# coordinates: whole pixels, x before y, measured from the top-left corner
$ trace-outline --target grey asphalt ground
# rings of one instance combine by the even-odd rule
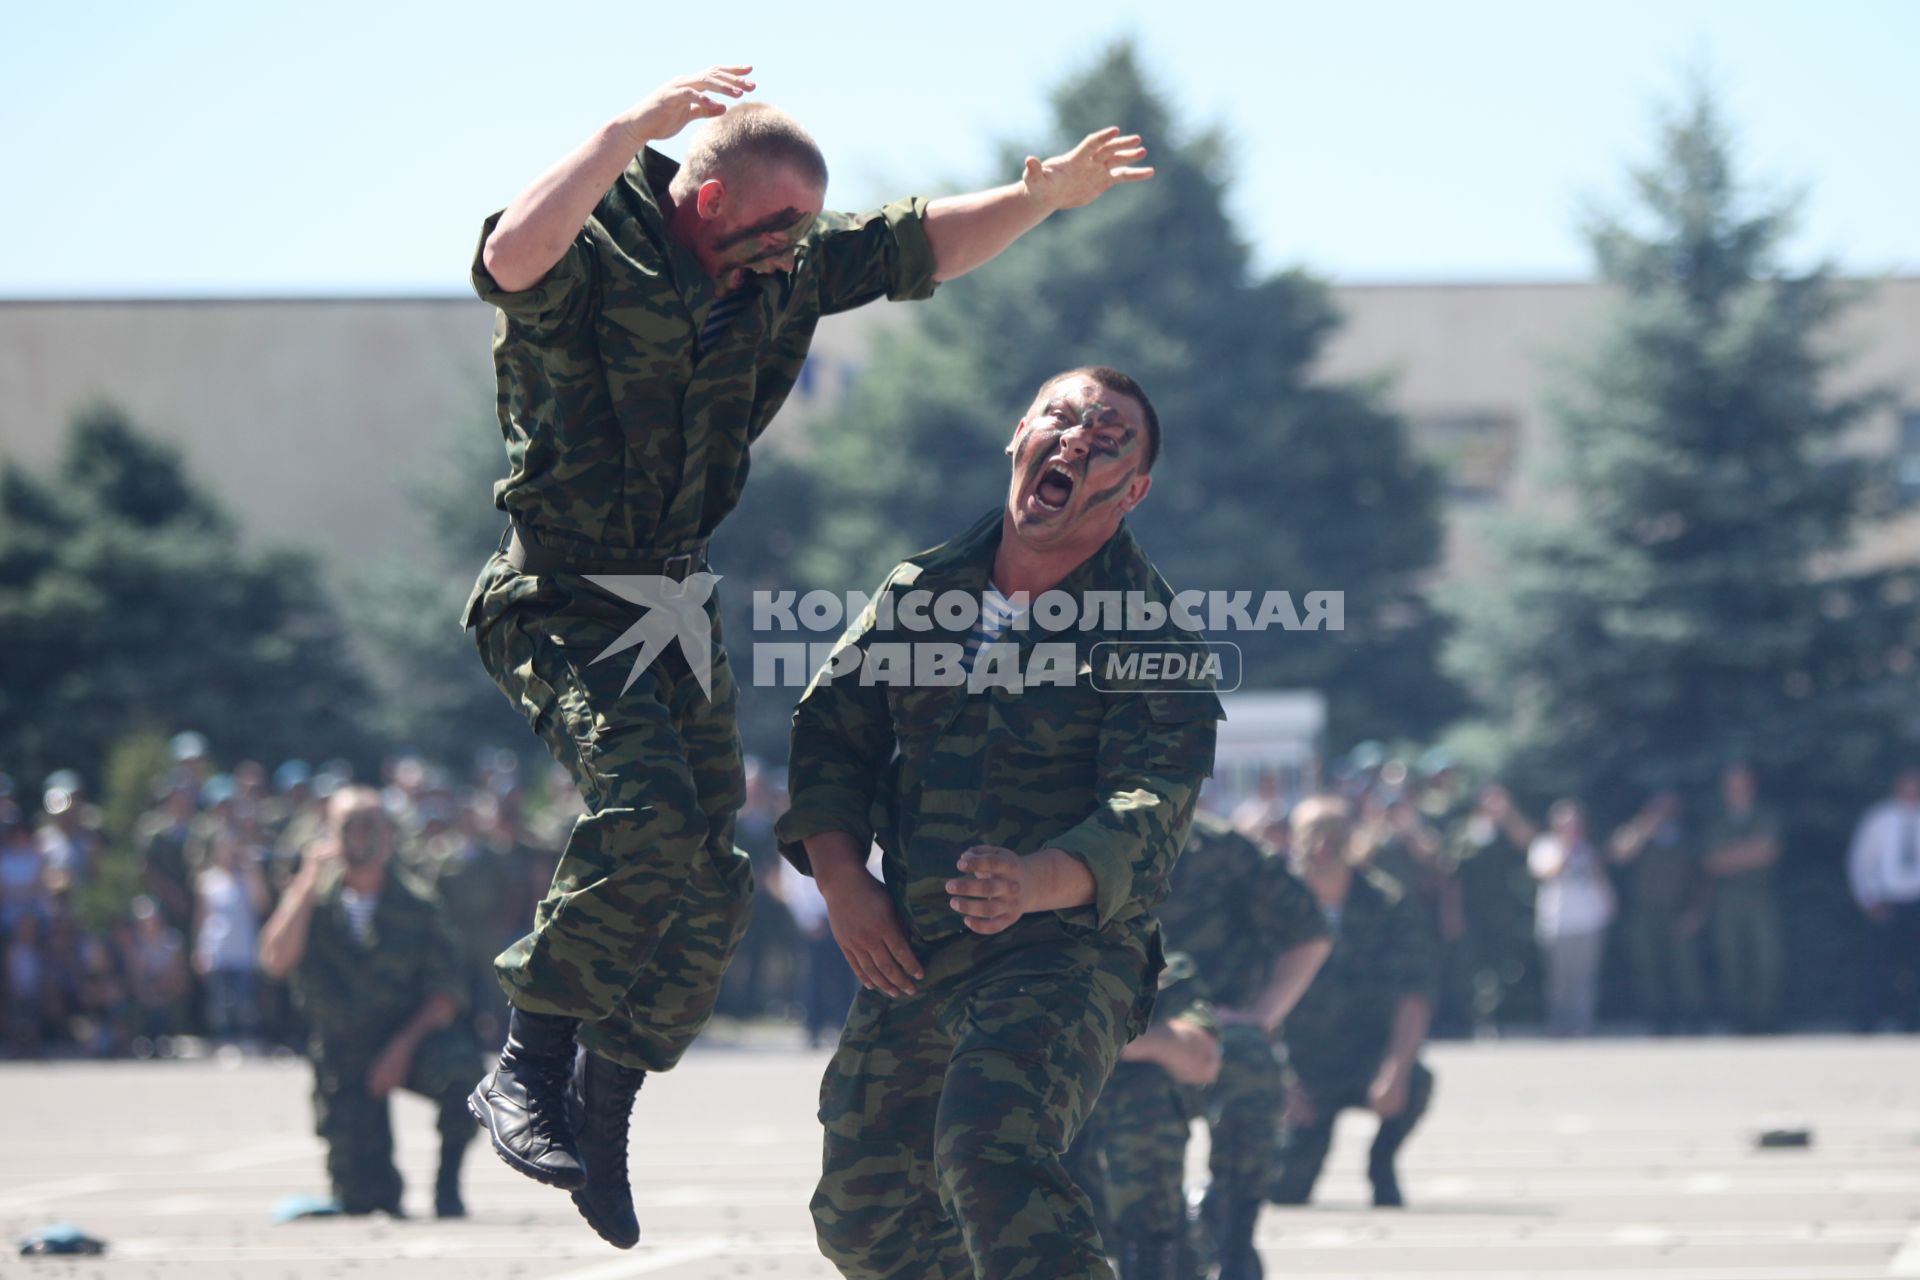
[[[1439,1045],[1428,1052],[1440,1084],[1433,1113],[1403,1158],[1407,1211],[1372,1211],[1362,1174],[1370,1117],[1348,1114],[1312,1208],[1265,1211],[1258,1238],[1269,1276],[1291,1280],[1383,1276],[1438,1280],[1652,1276],[1693,1280],[1845,1280],[1920,1275],[1920,1038],[1709,1040]],[[566,1196],[514,1176],[478,1143],[468,1163],[469,1221],[442,1224],[429,1216],[434,1140],[427,1104],[404,1096],[395,1115],[413,1220],[321,1220],[274,1226],[268,1217],[283,1195],[323,1190],[320,1147],[309,1132],[308,1071],[300,1061],[0,1065],[0,1238],[9,1242],[49,1221],[68,1221],[111,1242],[106,1257],[74,1260],[0,1258],[0,1277],[386,1280],[583,1280],[832,1277],[815,1251],[805,1206],[819,1160],[813,1101],[825,1057],[762,1035],[751,1049],[712,1035],[677,1072],[648,1081],[637,1110],[634,1175],[645,1241],[631,1254],[605,1247],[577,1218]],[[1810,1149],[1756,1150],[1758,1132],[1780,1126],[1812,1129]]]

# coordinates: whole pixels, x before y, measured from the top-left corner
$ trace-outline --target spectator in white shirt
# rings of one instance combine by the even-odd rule
[[[1546,970],[1546,998],[1550,1035],[1563,1036],[1590,1035],[1596,1026],[1598,985],[1607,929],[1613,918],[1616,903],[1602,857],[1587,837],[1584,810],[1578,801],[1563,798],[1549,809],[1550,831],[1535,838],[1528,851],[1528,867],[1538,884],[1535,933],[1543,953]]]
[[[1887,1017],[1896,979],[1903,968],[1910,979],[1898,1020],[1908,1030],[1920,1030],[1920,913],[1920,763],[1903,767],[1896,776],[1890,797],[1867,809],[1856,828],[1849,853],[1848,868],[1852,892],[1867,920],[1869,953],[1859,1026],[1862,1031],[1876,1030]]]

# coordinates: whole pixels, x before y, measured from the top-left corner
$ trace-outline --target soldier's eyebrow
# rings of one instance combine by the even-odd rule
[[[716,250],[722,250],[748,240],[790,228],[805,215],[800,209],[788,207],[726,237],[717,243]]]

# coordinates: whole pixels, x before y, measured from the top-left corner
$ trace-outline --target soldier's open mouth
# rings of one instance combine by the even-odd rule
[[[1075,484],[1073,477],[1065,468],[1055,464],[1046,471],[1036,485],[1033,496],[1038,504],[1050,511],[1062,511],[1070,498]]]

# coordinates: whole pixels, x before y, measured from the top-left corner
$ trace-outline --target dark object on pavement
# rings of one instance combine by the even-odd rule
[[[1756,1146],[1762,1149],[1810,1148],[1812,1144],[1812,1134],[1810,1130],[1802,1128],[1792,1129],[1781,1128],[1764,1131],[1757,1137]]]
[[[106,1252],[106,1242],[89,1236],[75,1225],[64,1223],[54,1223],[28,1234],[20,1242],[19,1253],[22,1257],[45,1256],[99,1256]]]

